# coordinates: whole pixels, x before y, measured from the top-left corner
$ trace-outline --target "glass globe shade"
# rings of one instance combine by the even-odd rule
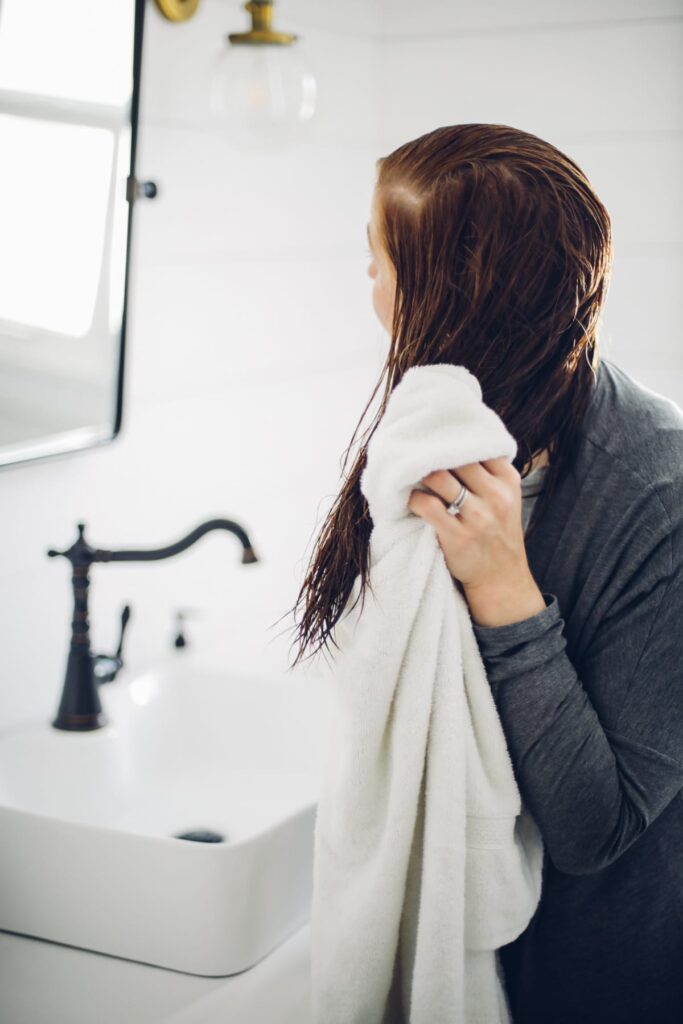
[[[210,103],[212,117],[221,122],[233,141],[258,147],[288,143],[302,137],[315,112],[317,93],[317,83],[308,61],[296,44],[292,46],[242,44],[232,44],[227,41],[212,67]]]

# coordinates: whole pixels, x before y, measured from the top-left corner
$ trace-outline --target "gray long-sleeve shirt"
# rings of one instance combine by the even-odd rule
[[[528,929],[500,951],[515,1024],[683,1024],[683,412],[675,403],[645,388],[603,355],[582,430],[576,467],[560,486],[534,534],[526,542],[529,564],[547,607],[528,619],[498,627],[474,626],[522,798],[541,831],[545,846],[542,896]]]

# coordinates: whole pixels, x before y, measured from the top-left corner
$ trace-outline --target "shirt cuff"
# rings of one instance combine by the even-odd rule
[[[546,607],[532,616],[517,622],[496,626],[488,626],[478,625],[472,621],[473,631],[483,653],[487,655],[501,653],[512,645],[516,646],[541,637],[555,624],[561,619],[559,605],[556,595],[550,593],[542,592]]]

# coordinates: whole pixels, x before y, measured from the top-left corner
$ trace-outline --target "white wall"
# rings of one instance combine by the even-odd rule
[[[238,540],[215,532],[175,559],[144,565],[94,565],[91,574],[91,626],[95,651],[114,647],[121,604],[134,606],[124,654],[131,669],[142,669],[169,654],[175,608],[199,607],[205,616],[187,627],[196,647],[230,668],[283,672],[290,658],[291,622],[289,616],[320,523],[338,491],[340,459],[380,371],[387,340],[372,311],[365,236],[377,155],[439,124],[495,120],[543,135],[576,159],[588,174],[613,217],[616,256],[601,349],[648,385],[683,403],[680,344],[681,214],[681,2],[658,0],[552,2],[451,2],[278,0],[276,22],[299,35],[318,72],[320,104],[309,142],[282,158],[239,153],[210,122],[207,107],[208,67],[226,32],[246,27],[240,4],[202,0],[196,17],[184,25],[170,24],[147,2],[137,176],[157,181],[159,198],[135,209],[123,433],[105,448],[2,471],[3,598],[0,607],[0,727],[28,717],[52,715],[61,693],[71,614],[70,564],[46,556],[47,547],[69,547],[82,520],[95,547],[153,547],[172,542],[209,517],[237,518],[249,531],[262,564],[242,567]]]

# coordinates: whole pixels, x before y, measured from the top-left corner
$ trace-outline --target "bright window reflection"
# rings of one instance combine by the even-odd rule
[[[91,324],[103,262],[105,230],[110,197],[114,140],[113,132],[105,129],[0,114],[0,172],[0,319],[28,324],[75,336],[87,334]]]
[[[0,0],[0,89],[5,89],[116,106],[127,105],[132,92],[134,0],[113,0],[107,3],[96,3],[91,0],[69,0],[63,3],[52,0]]]

